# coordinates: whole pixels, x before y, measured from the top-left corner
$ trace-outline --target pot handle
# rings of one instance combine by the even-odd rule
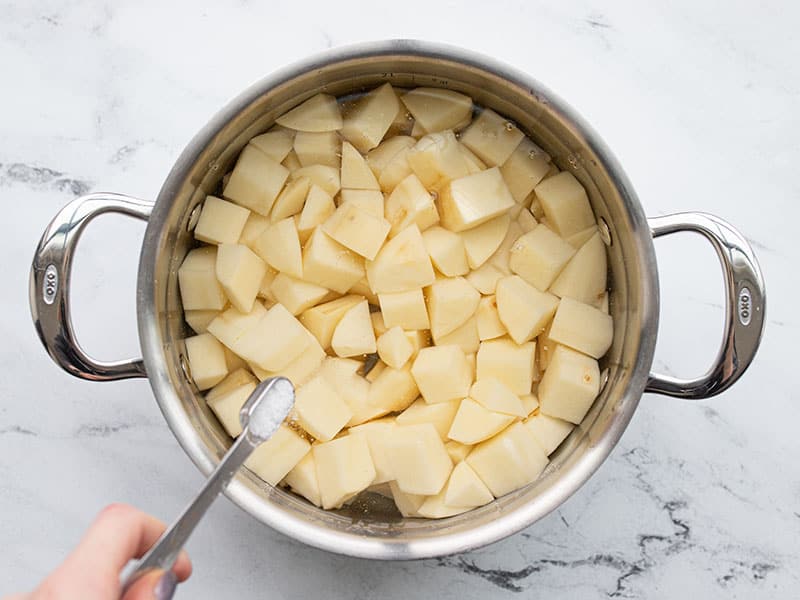
[[[645,391],[692,400],[704,399],[721,393],[738,380],[752,362],[763,334],[766,304],[764,280],[753,250],[743,235],[722,219],[710,214],[690,212],[651,218],[647,219],[653,238],[677,232],[689,231],[701,234],[709,241],[716,251],[722,266],[725,288],[725,327],[721,348],[712,366],[707,373],[698,378],[686,380],[651,373]]]
[[[58,212],[45,230],[34,255],[29,284],[29,297],[32,316],[38,334],[49,355],[58,365],[73,376],[94,381],[107,381],[146,376],[144,364],[141,358],[110,362],[99,361],[87,356],[75,338],[71,321],[69,290],[72,260],[75,247],[86,225],[98,215],[111,212],[132,216],[146,221],[151,214],[153,203],[120,194],[110,193],[93,193],[75,199]]]

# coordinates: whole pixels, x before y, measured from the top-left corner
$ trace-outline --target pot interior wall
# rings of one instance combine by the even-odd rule
[[[365,511],[335,513],[323,511],[286,491],[271,488],[249,471],[238,477],[249,488],[291,516],[338,531],[388,538],[425,537],[467,530],[498,519],[534,501],[543,504],[539,517],[558,505],[558,488],[571,479],[576,488],[588,474],[580,469],[592,452],[603,452],[602,460],[623,430],[638,401],[642,389],[631,389],[630,380],[638,360],[650,361],[653,349],[641,348],[641,332],[647,316],[645,294],[652,294],[655,284],[643,265],[641,248],[630,232],[647,227],[637,202],[623,181],[613,180],[602,148],[592,147],[574,124],[574,115],[565,115],[544,92],[513,83],[514,74],[492,74],[476,64],[457,63],[442,57],[390,54],[320,65],[302,74],[286,73],[282,82],[237,100],[199,135],[178,163],[157,201],[166,214],[164,227],[157,237],[158,255],[152,289],[139,292],[153,294],[165,369],[174,389],[174,398],[158,397],[163,409],[165,402],[179,403],[199,436],[199,447],[216,459],[222,455],[231,442],[185,373],[183,339],[192,333],[183,323],[176,273],[185,253],[194,245],[189,229],[192,212],[208,193],[218,192],[221,177],[227,172],[244,144],[253,136],[266,130],[276,117],[319,91],[339,95],[365,90],[388,81],[400,87],[437,86],[461,91],[516,122],[537,143],[545,149],[561,169],[570,170],[588,190],[595,214],[607,223],[611,240],[609,251],[609,279],[615,331],[614,344],[600,367],[607,370],[609,380],[589,414],[554,455],[544,475],[538,481],[477,510],[441,521],[405,519],[377,504]],[[609,437],[609,429],[621,420],[625,422]],[[178,181],[174,173],[189,173]]]

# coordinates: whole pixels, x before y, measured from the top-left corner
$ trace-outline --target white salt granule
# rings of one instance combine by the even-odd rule
[[[289,379],[281,378],[274,381],[266,393],[254,407],[249,419],[249,430],[255,436],[262,439],[267,439],[275,432],[290,412],[294,404],[294,389]]]

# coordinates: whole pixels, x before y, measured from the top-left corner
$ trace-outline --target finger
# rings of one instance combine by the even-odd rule
[[[193,569],[191,561],[188,554],[185,550],[181,550],[175,563],[172,568],[172,570],[176,575],[179,582],[183,582],[191,576]]]
[[[173,571],[166,572],[162,570],[156,570],[142,577],[127,591],[121,600],[170,600],[173,596],[177,583],[177,577]]]

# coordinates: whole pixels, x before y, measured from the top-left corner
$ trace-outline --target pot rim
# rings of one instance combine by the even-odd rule
[[[167,423],[183,449],[202,473],[208,476],[219,461],[202,442],[184,410],[172,384],[163,358],[163,344],[156,322],[156,300],[153,293],[155,268],[158,257],[158,240],[166,221],[171,198],[184,181],[185,175],[220,129],[267,90],[308,72],[332,63],[370,57],[398,55],[445,59],[488,71],[545,99],[550,108],[560,113],[570,123],[601,161],[636,226],[630,233],[631,244],[637,248],[644,289],[642,294],[639,356],[633,367],[624,395],[626,399],[603,437],[597,440],[577,463],[559,476],[559,485],[544,492],[531,502],[476,528],[419,540],[372,538],[352,533],[336,531],[290,515],[258,494],[237,475],[224,493],[238,506],[275,530],[309,545],[331,552],[364,558],[405,560],[443,556],[482,547],[518,532],[557,508],[585,483],[611,453],[631,419],[646,385],[654,353],[658,324],[659,297],[655,253],[650,230],[638,198],[617,160],[598,135],[569,105],[532,77],[493,59],[458,47],[417,40],[389,40],[348,45],[319,53],[282,69],[256,82],[223,107],[194,137],[182,152],[161,188],[146,230],[140,257],[137,296],[138,327],[141,347],[150,385]]]

